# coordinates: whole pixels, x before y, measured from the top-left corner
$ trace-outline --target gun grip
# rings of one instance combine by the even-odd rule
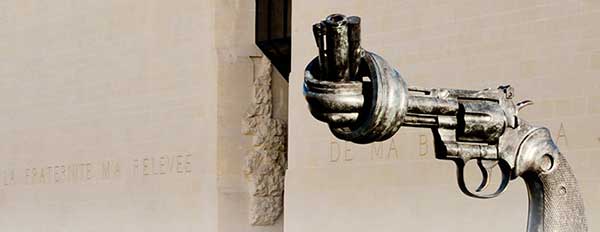
[[[529,198],[529,212],[527,232],[552,232],[556,231],[567,232],[582,232],[587,231],[587,227],[583,202],[577,183],[576,179],[565,157],[559,152],[552,140],[547,129],[534,132],[524,141],[520,150],[525,153],[537,153],[536,157],[538,161],[528,162],[521,162],[521,164],[528,163],[529,168],[521,174],[525,181],[527,186]]]

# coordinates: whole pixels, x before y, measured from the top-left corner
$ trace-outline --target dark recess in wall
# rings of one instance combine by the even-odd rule
[[[290,71],[291,61],[291,0],[256,0],[255,40],[257,45],[269,59],[286,80],[288,80]]]

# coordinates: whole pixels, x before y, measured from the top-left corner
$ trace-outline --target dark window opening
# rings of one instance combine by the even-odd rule
[[[287,81],[289,77],[291,62],[291,0],[256,0],[256,15],[255,36],[256,44],[271,61],[272,63]]]

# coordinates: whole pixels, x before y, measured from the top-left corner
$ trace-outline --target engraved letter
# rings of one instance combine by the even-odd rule
[[[186,157],[185,161],[186,159],[185,166],[185,172],[187,173],[191,173],[192,169],[191,164],[191,154],[189,154],[184,157]]]
[[[344,142],[344,161],[352,161],[353,159],[353,158],[350,153],[351,151],[350,147],[348,142]]]
[[[428,148],[427,139],[426,135],[422,134],[420,135],[419,136],[419,156],[423,156],[427,155],[428,151]]]
[[[379,142],[378,142],[371,144],[371,160],[380,159],[381,159],[383,155],[382,153],[383,147],[383,143]]]
[[[336,162],[339,160],[341,151],[341,148],[339,144],[336,140],[331,140],[330,143],[330,162]],[[335,149],[336,148],[338,149]]]
[[[395,142],[393,138],[390,139],[390,144],[387,156],[387,159],[390,160],[392,155],[392,153],[395,157],[395,159],[397,159],[399,158],[398,153],[398,151],[396,147]]]
[[[563,123],[561,123],[557,138],[557,143],[560,143],[561,139],[563,139],[566,146],[568,146],[568,141],[566,131],[564,126]]]

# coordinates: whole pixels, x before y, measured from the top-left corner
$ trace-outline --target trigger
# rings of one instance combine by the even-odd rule
[[[486,190],[489,185],[490,179],[491,181],[492,170],[498,163],[498,161],[489,160],[485,160],[477,159],[477,164],[482,174],[482,181],[479,186],[476,190],[476,192],[481,192]]]

